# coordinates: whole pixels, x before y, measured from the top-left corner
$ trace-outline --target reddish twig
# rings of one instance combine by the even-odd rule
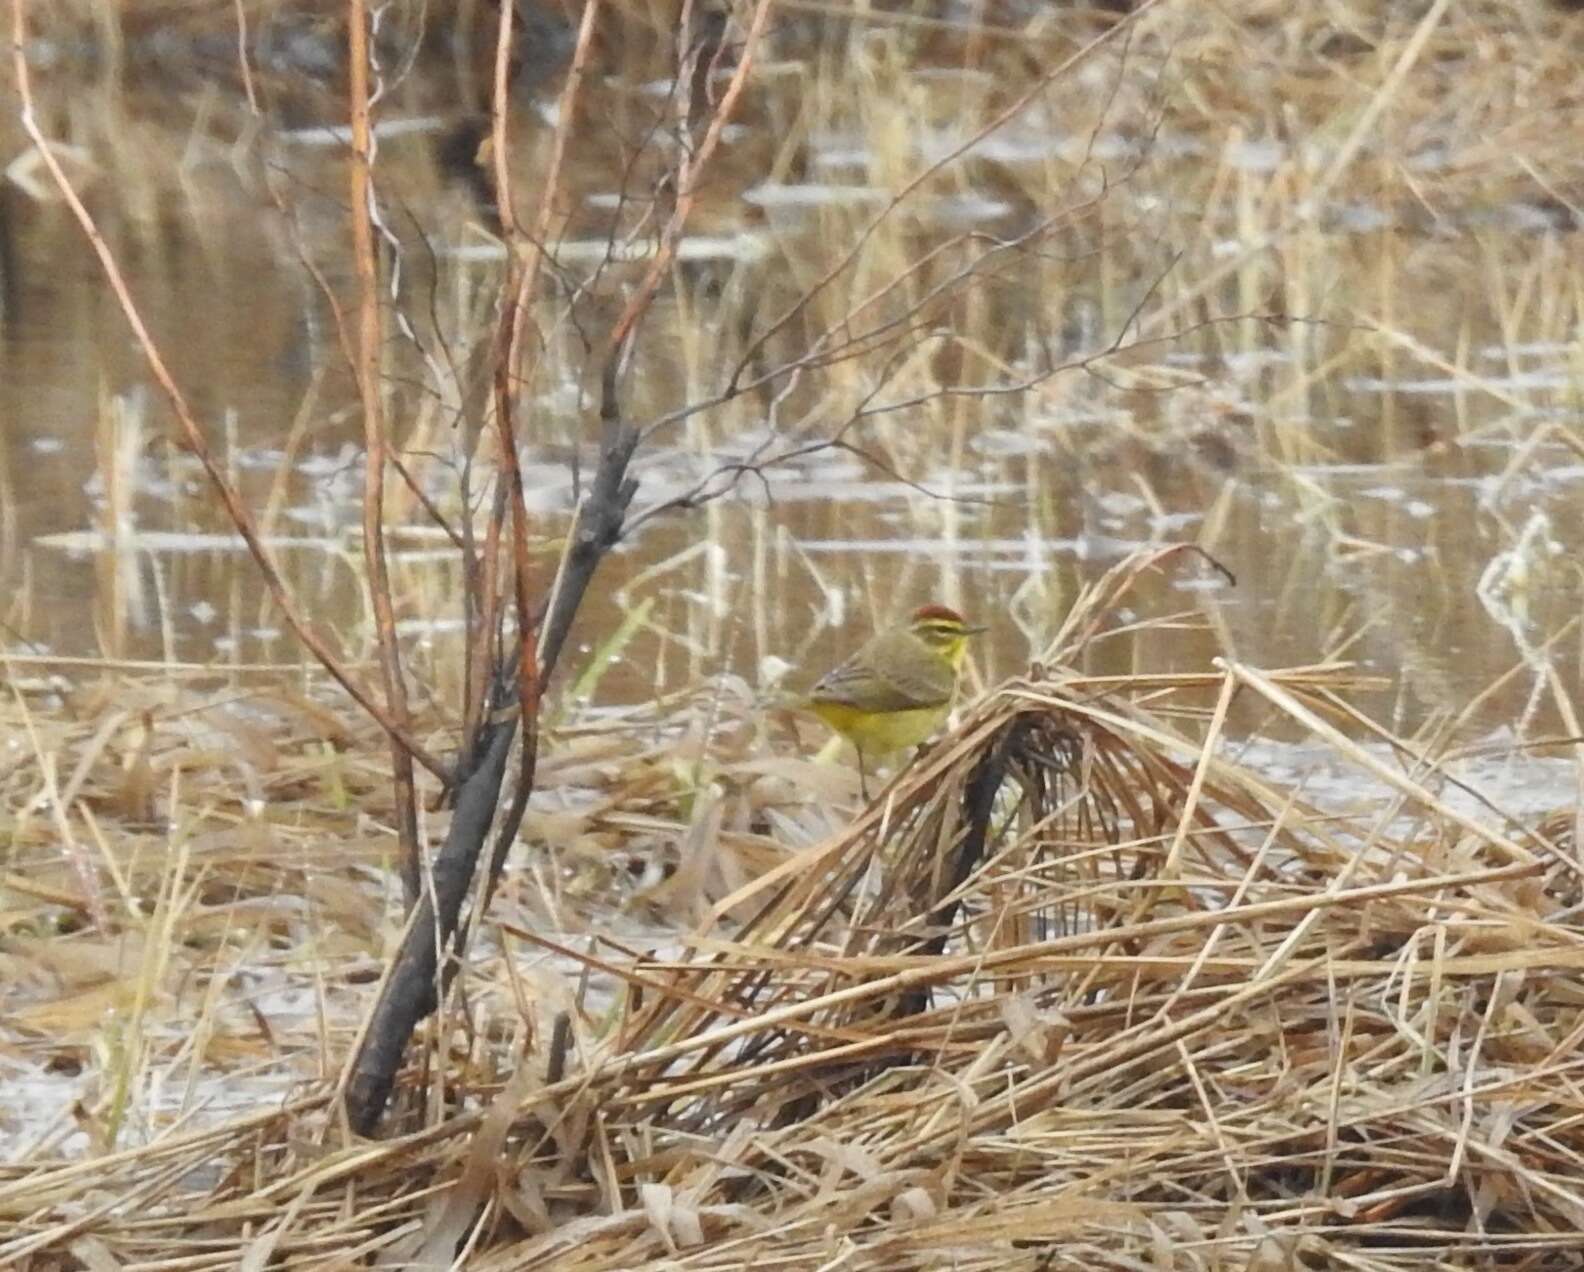
[[[394,613],[384,533],[384,483],[388,449],[379,371],[383,333],[378,294],[378,272],[371,216],[373,144],[370,122],[368,19],[365,0],[348,0],[349,109],[352,139],[349,178],[352,245],[359,290],[355,370],[364,423],[365,457],[362,522],[370,604],[374,616],[385,694],[392,719],[404,732],[410,730],[411,718]],[[404,892],[409,907],[417,901],[420,882],[413,758],[394,736],[391,740],[394,803]]]
[[[448,784],[453,780],[450,768],[413,737],[408,729],[350,674],[301,611],[262,540],[252,514],[213,453],[189,405],[145,323],[116,260],[97,225],[61,167],[37,123],[25,51],[27,0],[11,0],[12,26],[12,58],[24,128],[56,186],[84,232],[152,374],[170,404],[180,426],[185,446],[198,458],[209,481],[257,565],[271,596],[289,627],[325,669],[417,762]]]
[[[531,585],[527,510],[517,452],[515,421],[517,382],[513,374],[519,360],[527,303],[538,277],[568,134],[574,120],[577,90],[590,55],[597,2],[587,7],[562,104],[555,151],[527,261],[510,252],[500,324],[494,346],[494,393],[502,470],[485,536],[483,561],[467,563],[477,583],[469,620],[475,626],[468,653],[469,730],[451,827],[421,891],[418,905],[349,1068],[345,1095],[349,1124],[361,1132],[371,1131],[385,1109],[404,1050],[418,1021],[435,1009],[489,900],[521,821],[533,786],[538,743],[537,722],[541,684],[553,661],[540,653],[543,637]],[[497,61],[495,138],[501,219],[510,243],[515,223],[509,209],[510,187],[505,161],[507,86],[504,67],[512,11],[508,5],[502,12]],[[517,648],[511,660],[501,657],[498,628],[503,588],[499,559],[509,510],[513,565],[511,583],[517,622]],[[518,777],[509,808],[500,816],[499,801],[508,757],[519,722],[523,730]],[[474,889],[478,857],[493,828],[494,845],[481,887]],[[477,897],[469,924],[461,924],[462,905],[470,893]],[[503,681],[515,672],[516,702],[505,699]]]

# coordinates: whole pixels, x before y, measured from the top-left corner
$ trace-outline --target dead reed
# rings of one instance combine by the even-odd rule
[[[1290,1268],[1569,1267],[1580,1257],[1580,1198],[1578,862],[1532,831],[1467,811],[1397,744],[1360,740],[1345,666],[1264,672],[1232,663],[1206,675],[1099,677],[1062,669],[1106,625],[1104,587],[1082,599],[1052,660],[983,699],[848,826],[725,875],[694,862],[696,926],[603,895],[598,938],[547,932],[578,908],[540,866],[522,869],[498,902],[490,956],[468,975],[461,1001],[402,1073],[389,1139],[349,1138],[336,1117],[336,1073],[360,990],[397,915],[369,886],[376,844],[349,831],[378,789],[379,740],[296,694],[158,690],[89,726],[34,725],[39,748],[8,800],[19,845],[45,838],[49,800],[16,801],[50,772],[99,828],[136,806],[162,827],[158,850],[127,828],[86,847],[88,873],[112,879],[103,929],[63,864],[25,872],[4,945],[13,983],[30,982],[5,1030],[11,1062],[57,1069],[76,1046],[100,1090],[0,1176],[6,1266],[729,1268],[764,1262],[800,1267]],[[723,746],[655,782],[653,725],[580,731],[579,798],[529,824],[566,882],[569,846],[647,842],[719,860],[809,799],[765,800],[766,772],[786,783],[749,711],[715,697]],[[1356,793],[1347,807],[1319,806],[1235,760],[1223,732],[1230,711],[1251,705]],[[220,732],[245,742],[241,703],[294,723],[271,747],[204,749]],[[685,737],[698,704],[673,711],[665,733]],[[241,1109],[206,1109],[232,1089]],[[239,775],[264,807],[236,798]]]
[[[1572,812],[1534,833],[1442,783],[1435,757],[1363,720],[1350,697],[1363,683],[1342,664],[1263,672],[1233,657],[1199,674],[1099,675],[1086,659],[1109,626],[1116,589],[1146,561],[1117,572],[1081,600],[1043,664],[994,690],[850,825],[834,814],[843,779],[798,760],[746,690],[723,681],[622,716],[546,719],[523,857],[494,900],[454,999],[406,1057],[385,1139],[359,1140],[342,1125],[343,1068],[399,929],[396,838],[433,845],[446,828],[421,772],[415,800],[389,794],[388,739],[291,670],[160,671],[141,681],[44,678],[49,661],[8,660],[1,1056],[12,1098],[0,1119],[23,1150],[0,1169],[0,1264],[25,1268],[514,1267],[1575,1268],[1580,1261],[1578,879]],[[1151,395],[1183,375],[1152,348],[1234,359],[1287,332],[1286,360],[1220,399],[1180,395],[1173,410],[1127,416],[1103,443],[1171,456],[1212,432],[1231,457],[1273,459],[1341,561],[1387,556],[1363,514],[1320,492],[1301,465],[1346,456],[1347,438],[1315,441],[1310,403],[1338,397],[1341,372],[1428,368],[1460,385],[1457,410],[1427,421],[1395,398],[1380,409],[1383,451],[1520,435],[1541,405],[1478,363],[1482,341],[1566,340],[1577,326],[1577,265],[1552,238],[1494,238],[1491,219],[1575,224],[1576,145],[1564,128],[1580,39],[1559,7],[1436,3],[1425,8],[1153,5],[1097,72],[1053,81],[1044,119],[994,132],[998,156],[939,166],[909,130],[928,114],[937,26],[897,19],[866,42],[863,93],[812,55],[805,110],[779,152],[775,92],[749,93],[750,131],[722,188],[749,189],[815,136],[853,135],[891,217],[835,206],[785,238],[797,278],[724,291],[724,307],[795,305],[769,342],[789,417],[861,426],[876,470],[905,474],[919,413],[955,461],[999,401],[1022,403],[1009,426],[1081,450],[1057,419],[1094,368],[1119,392]],[[714,459],[753,417],[676,281],[680,332],[637,350],[633,418],[702,461],[643,514],[673,511],[743,471]],[[983,24],[950,102],[963,119],[989,119],[1031,80],[1011,73],[1030,46],[1054,63],[1073,43],[1060,28]],[[159,223],[115,97],[62,121],[121,197],[130,241]],[[906,203],[995,187],[1025,232],[940,232],[923,254]],[[1347,799],[1320,799],[1237,758],[1249,735],[1304,745],[1305,765],[1341,773]],[[644,204],[628,224],[556,246],[562,260],[631,285]],[[1485,307],[1415,304],[1401,280],[1448,260],[1451,231]],[[420,703],[395,715],[408,752],[453,753],[458,720]],[[1097,314],[1101,338],[1070,365],[1041,319],[1056,309]],[[947,323],[955,341],[899,358],[861,334]],[[542,415],[541,442],[575,440],[588,421],[583,405]],[[576,357],[547,340],[542,384],[577,379]],[[1323,238],[1364,217],[1393,228],[1364,246]],[[608,194],[609,165],[591,164],[568,188]],[[721,321],[730,358],[747,368],[757,345]],[[1502,474],[1502,489],[1540,460],[1526,442]],[[1125,180],[1093,161],[1102,144],[1121,146]],[[1044,632],[1058,607],[1042,592],[1027,627]],[[251,113],[232,100],[218,115],[239,135]],[[453,696],[477,719],[484,680]],[[1050,146],[1050,119],[1072,122],[1066,150]],[[115,5],[72,10],[114,28]],[[681,216],[662,238],[685,259]]]

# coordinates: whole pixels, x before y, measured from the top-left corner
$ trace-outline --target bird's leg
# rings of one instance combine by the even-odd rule
[[[860,777],[860,788],[863,801],[866,805],[871,801],[867,788],[867,778],[863,747],[856,747]]]

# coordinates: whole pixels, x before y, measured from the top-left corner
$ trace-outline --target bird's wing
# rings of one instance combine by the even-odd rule
[[[910,706],[920,708],[943,706],[951,701],[956,685],[955,670],[942,660],[937,664],[933,663],[907,671],[891,668],[883,673],[883,678],[896,693],[907,698]]]
[[[954,677],[949,667],[932,668],[911,673],[900,673],[895,669],[882,670],[865,664],[860,656],[855,656],[830,671],[815,684],[809,694],[810,701],[838,703],[878,712],[913,710],[943,705],[950,700],[954,686]]]
[[[922,705],[870,669],[850,660],[832,669],[813,686],[808,695],[811,702],[838,704],[875,712],[902,711]]]

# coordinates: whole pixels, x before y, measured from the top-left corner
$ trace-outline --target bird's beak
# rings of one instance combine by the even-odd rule
[[[990,630],[989,625],[982,625],[966,628],[964,631],[964,636],[970,636],[984,633]]]

